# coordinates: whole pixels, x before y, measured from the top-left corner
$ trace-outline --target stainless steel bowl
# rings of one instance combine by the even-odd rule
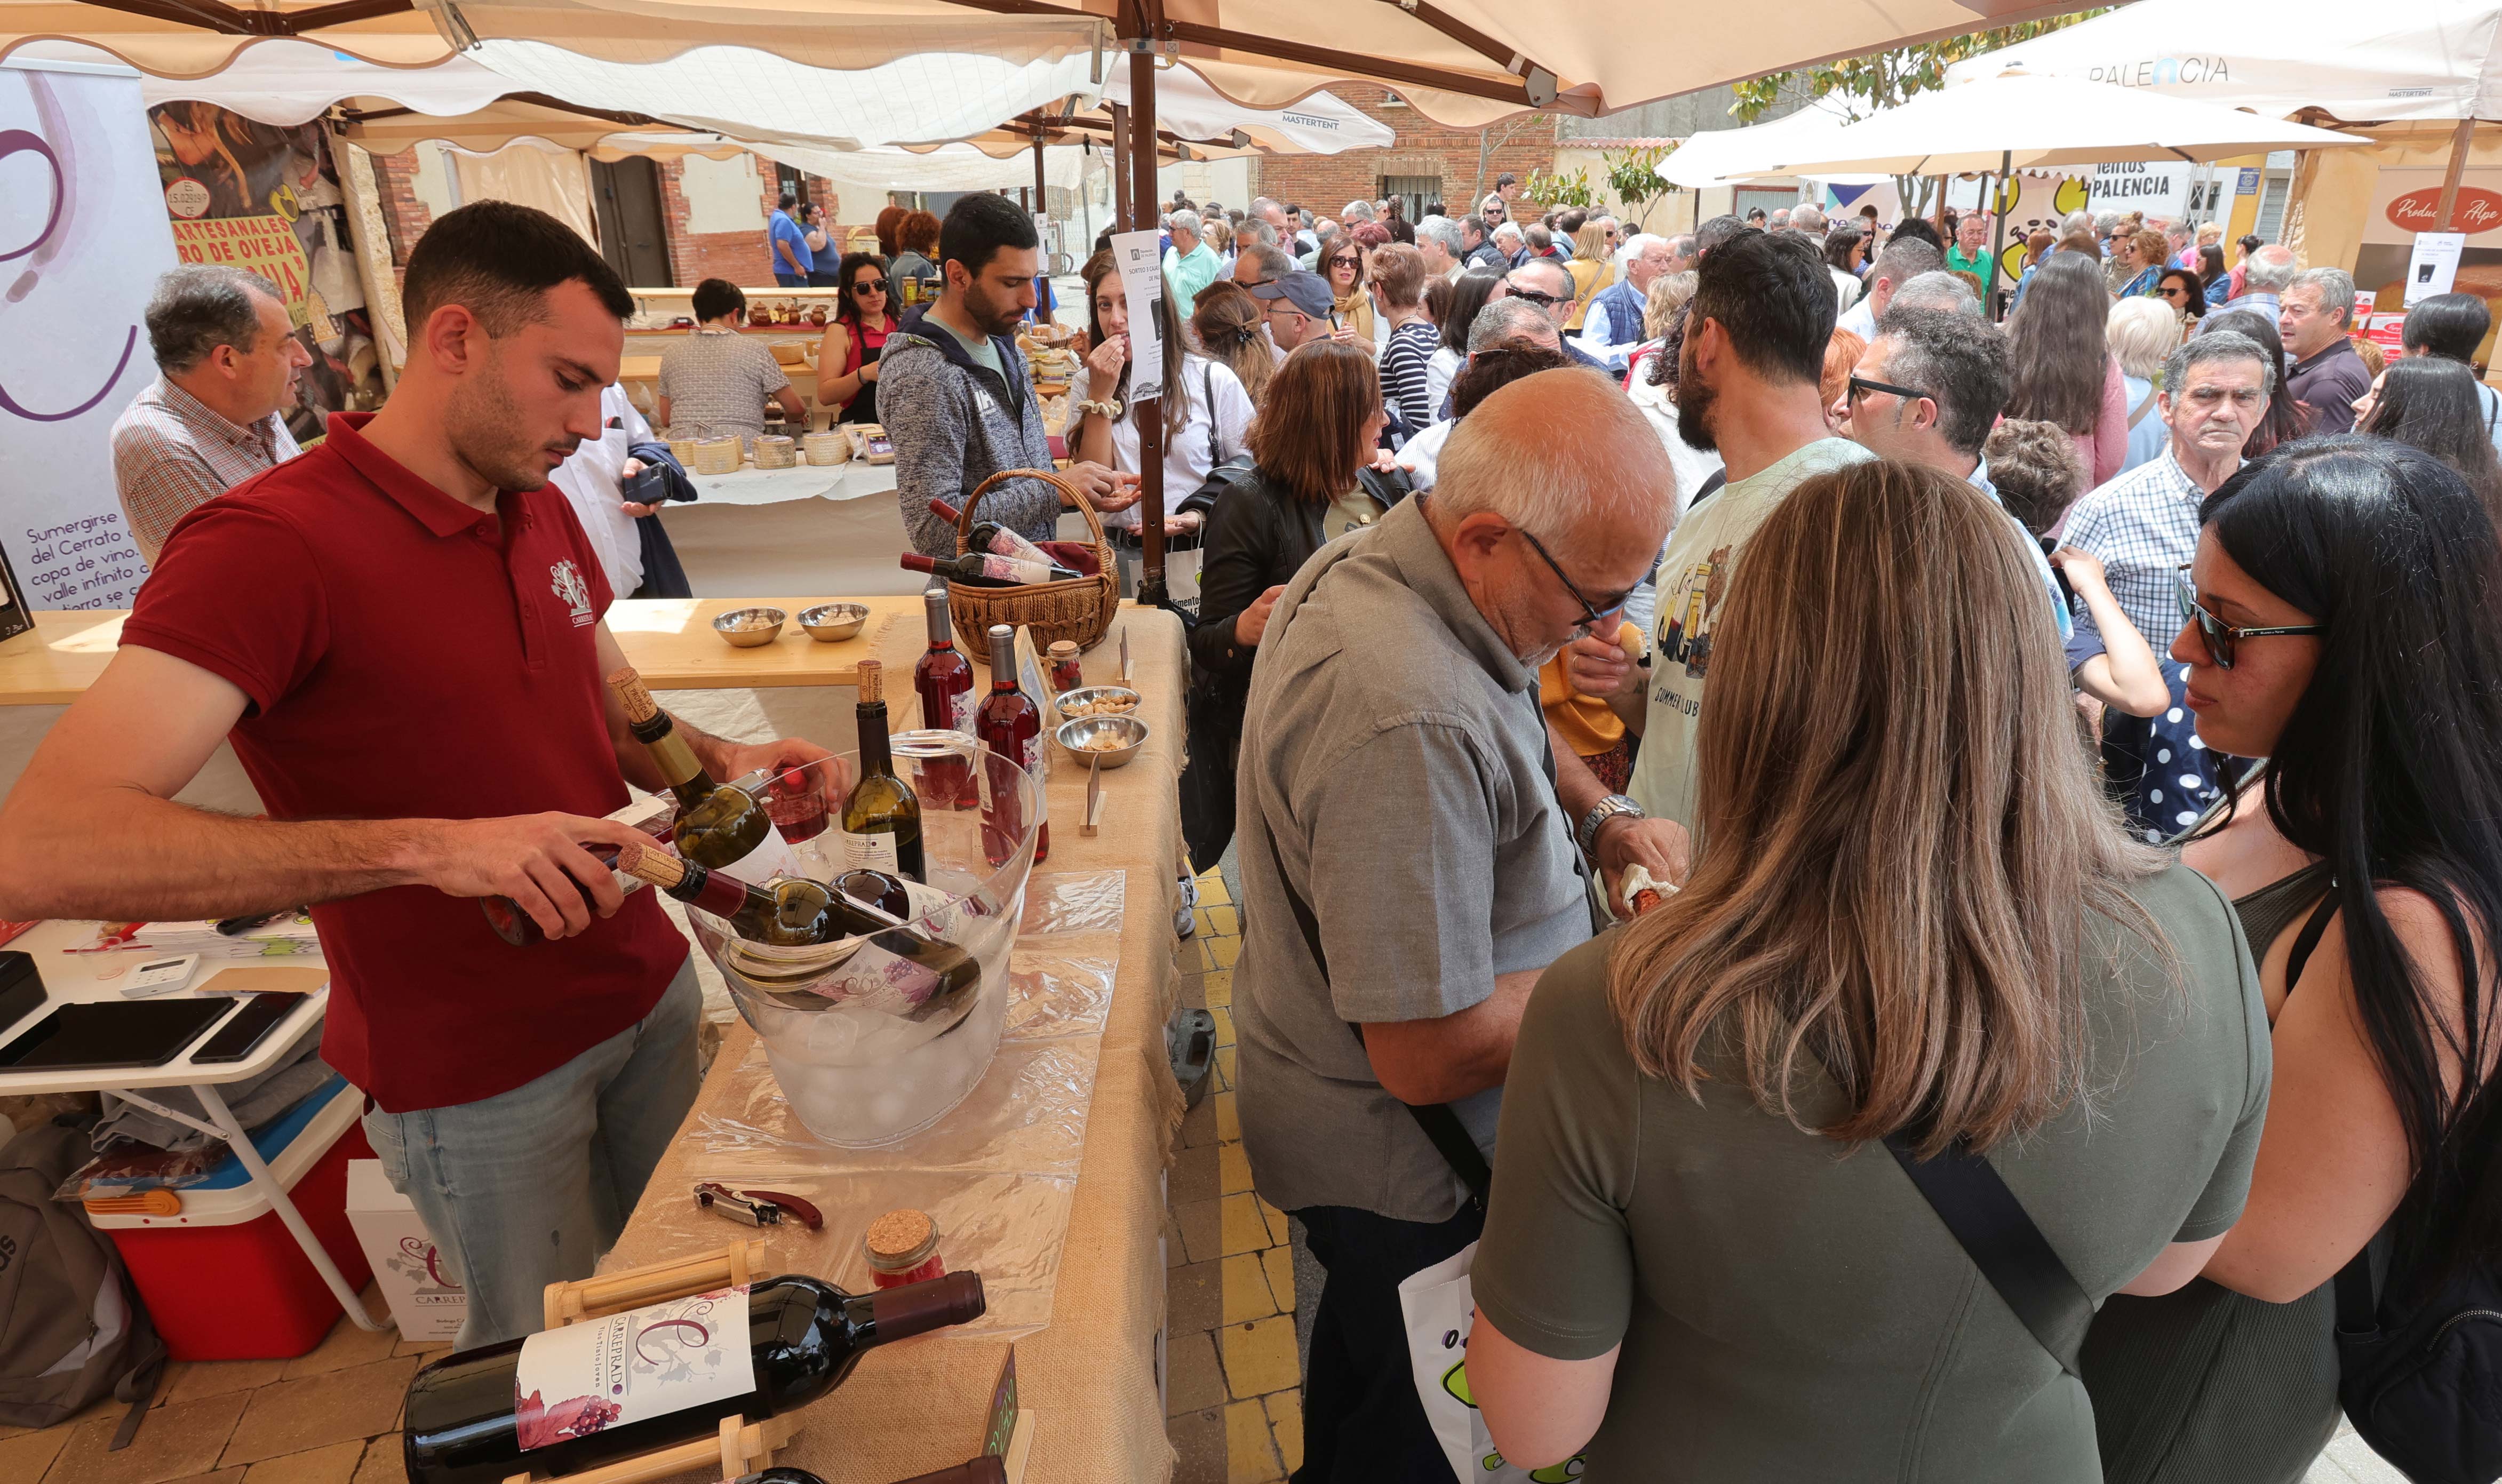
[[[1055,704],[1062,716],[1071,719],[1090,718],[1094,715],[1133,715],[1142,698],[1138,692],[1129,688],[1111,685],[1074,687],[1057,696]],[[1117,713],[1085,713],[1072,710],[1079,703],[1107,699],[1126,701],[1126,707]]]
[[[761,647],[777,640],[788,616],[785,611],[774,607],[750,607],[724,612],[713,621],[713,627],[725,641],[734,647]]]
[[[1064,722],[1054,733],[1059,743],[1081,765],[1098,761],[1106,769],[1124,765],[1137,755],[1150,735],[1147,725],[1130,716],[1084,716]],[[1092,748],[1086,745],[1090,739],[1109,736],[1120,744],[1110,748]]]
[[[797,616],[798,622],[811,638],[819,642],[833,643],[848,640],[858,635],[864,625],[869,613],[866,604],[837,602],[817,605],[801,610]]]

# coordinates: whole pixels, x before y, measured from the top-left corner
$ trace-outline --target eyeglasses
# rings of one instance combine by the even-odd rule
[[[2176,300],[2185,300],[2188,292],[2184,287],[2177,285],[2159,287],[2158,293],[2163,297]]]
[[[1329,266],[1335,267],[1339,266],[1355,267],[1360,265],[1359,257],[1352,255],[1339,255],[1329,258]]]
[[[1516,287],[1508,287],[1508,296],[1533,303],[1543,309],[1550,309],[1558,305],[1572,302],[1571,295],[1557,295]]]
[[[852,289],[859,294],[881,293],[887,291],[887,284],[884,279],[872,281],[866,280],[856,280]]]
[[[2261,637],[2320,634],[2326,631],[2326,624],[2313,624],[2260,627],[2236,627],[2226,624],[2199,604],[2187,575],[2190,568],[2185,564],[2174,572],[2177,600],[2184,623],[2194,622],[2208,654],[2220,668],[2231,669],[2234,665],[2234,647],[2238,640]]]
[[[1580,624],[1594,633],[1604,627],[1607,616],[1620,612],[1632,594],[1630,590],[1615,595],[1603,606],[1592,602],[1566,574],[1545,547],[1525,528],[1514,526],[1514,530],[1525,540],[1549,568],[1566,590],[1582,609],[1585,617]]]
[[[1916,400],[1929,396],[1925,392],[1907,387],[1862,378],[1854,374],[1847,379],[1845,402],[1853,403],[1872,392],[1882,392],[1892,394],[1907,400]]]

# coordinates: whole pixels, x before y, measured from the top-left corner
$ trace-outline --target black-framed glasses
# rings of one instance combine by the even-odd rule
[[[1865,395],[1875,392],[1889,393],[1907,400],[1916,400],[1929,396],[1926,392],[1899,385],[1876,381],[1853,375],[1848,376],[1845,402],[1854,403]]]
[[[1543,545],[1524,527],[1514,526],[1514,530],[1524,539],[1550,569],[1567,591],[1584,611],[1583,625],[1595,633],[1603,628],[1607,616],[1620,612],[1631,595],[1631,590],[1616,594],[1604,606],[1595,603],[1581,592]]]
[[[1334,256],[1328,260],[1328,266],[1334,267],[1340,266],[1355,267],[1360,266],[1359,256],[1351,255]]]
[[[2188,577],[2189,567],[2185,563],[2174,572],[2176,594],[2183,622],[2195,624],[2208,654],[2221,669],[2234,667],[2234,649],[2238,640],[2273,636],[2314,635],[2326,632],[2325,624],[2256,627],[2236,627],[2225,624],[2199,604]]]
[[[1525,300],[1545,309],[1572,302],[1571,295],[1558,295],[1513,287],[1508,289],[1508,297]]]
[[[888,286],[884,279],[871,281],[867,280],[856,280],[853,285],[853,290],[857,293],[864,294],[872,292],[882,293],[887,291]]]

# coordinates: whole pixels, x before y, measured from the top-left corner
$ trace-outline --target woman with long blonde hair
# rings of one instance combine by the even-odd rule
[[[2165,1293],[2192,1277],[2239,1214],[2267,1097],[2266,1012],[2230,907],[2207,880],[2126,839],[2075,737],[2063,656],[2019,535],[1986,494],[1928,467],[1875,460],[1807,480],[1713,573],[1677,664],[1707,664],[1694,864],[1681,892],[1547,967],[1530,996],[1509,1064],[1466,1361],[1469,1386],[1507,1462],[1538,1469],[1586,1450],[1590,1477],[1654,1477],[1670,1456],[1680,1478],[2096,1482],[2094,1415],[2071,1365],[2093,1305],[2114,1292]],[[1905,1167],[1971,1172],[1979,1156],[2068,1272],[2044,1340],[1984,1279]]]
[[[1612,282],[1616,273],[1610,258],[1613,249],[1606,219],[1593,215],[1572,236],[1573,255],[1565,265],[1574,285],[1574,303],[1564,325],[1565,333],[1576,333],[1582,328],[1590,301]]]

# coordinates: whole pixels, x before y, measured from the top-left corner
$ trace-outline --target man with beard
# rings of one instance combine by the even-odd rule
[[[406,275],[409,363],[383,412],[331,414],[322,445],[207,502],[176,525],[103,674],[53,726],[0,813],[0,899],[9,918],[203,919],[311,904],[332,979],[321,1055],[360,1090],[367,1139],[456,1266],[469,1298],[459,1342],[475,1347],[540,1328],[545,1284],[587,1276],[620,1231],[694,1095],[700,994],[685,943],[648,891],[626,898],[594,849],[648,839],[605,816],[664,780],[602,681],[626,663],[602,618],[612,595],[593,551],[549,473],[601,429],[601,390],[617,378],[631,297],[595,250],[547,214],[490,200],[440,217],[413,249]],[[213,815],[173,801],[228,733],[267,817]],[[827,758],[806,742],[734,745],[677,723],[676,732],[716,779]],[[515,951],[470,898],[508,896],[550,941]]]
[[[1309,558],[1273,605],[1252,682],[1238,770],[1245,937],[1235,987],[1240,1123],[1257,1192],[1301,1219],[1327,1275],[1310,1339],[1301,1479],[1411,1480],[1449,1475],[1413,1386],[1398,1284],[1475,1240],[1483,1209],[1469,1197],[1493,1148],[1503,1081],[1531,988],[1547,964],[1590,936],[1591,923],[1571,832],[1549,788],[1547,729],[1536,700],[1538,668],[1572,637],[1613,621],[1669,524],[1667,455],[1640,413],[1604,373],[1559,368],[1493,391],[1448,437],[1431,498],[1410,498]]]
[[[1836,320],[1836,296],[1816,246],[1804,236],[1748,229],[1713,249],[1703,260],[1679,355],[1676,399],[1679,434],[1690,446],[1722,454],[1728,484],[1676,525],[1658,569],[1655,645],[1646,677],[1616,646],[1598,639],[1574,643],[1571,680],[1581,693],[1606,695],[1641,743],[1628,795],[1611,796],[1575,758],[1559,757],[1558,796],[1579,825],[1578,836],[1613,884],[1627,859],[1640,860],[1656,879],[1682,880],[1695,806],[1695,751],[1716,614],[1744,543],[1784,496],[1806,478],[1873,457],[1861,445],[1830,434],[1818,389],[1824,353]]]
[[[938,255],[943,286],[937,300],[906,315],[880,354],[880,410],[895,446],[897,494],[902,523],[919,553],[943,558],[956,555],[956,528],[929,509],[933,497],[960,508],[986,479],[1004,469],[1052,469],[1053,455],[1029,368],[1013,338],[1016,326],[1033,308],[1041,256],[1033,219],[1006,198],[986,192],[965,195],[951,208],[942,225]],[[1010,481],[984,496],[981,515],[1036,542],[1053,538],[1065,498],[1055,486],[1030,479]],[[1139,499],[1135,476],[1078,460],[1062,473],[1102,514],[1124,509]],[[1188,491],[1166,491],[1168,505]]]

